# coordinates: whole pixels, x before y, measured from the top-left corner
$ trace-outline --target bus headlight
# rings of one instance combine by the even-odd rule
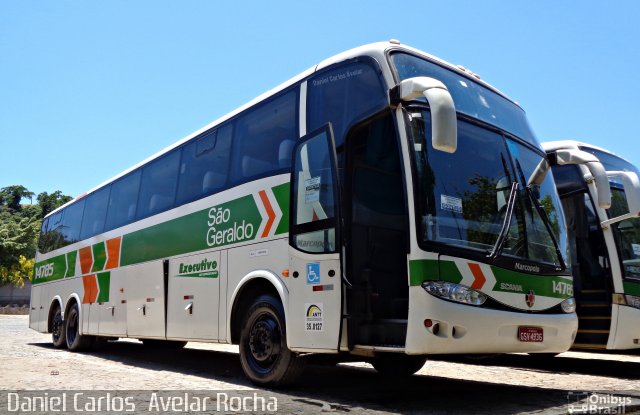
[[[430,294],[441,298],[469,305],[480,306],[486,301],[487,297],[485,294],[465,286],[453,283],[440,281],[429,281],[421,283],[424,290]]]
[[[624,305],[640,309],[640,298],[639,296],[619,294],[613,294],[613,303],[615,304]]]
[[[571,313],[575,312],[576,308],[576,302],[574,298],[568,298],[561,302],[561,307],[564,313]]]

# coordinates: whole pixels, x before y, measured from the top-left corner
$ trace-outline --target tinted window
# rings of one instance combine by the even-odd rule
[[[82,221],[80,239],[85,239],[100,233],[104,231],[104,227],[105,223],[110,191],[111,186],[107,186],[96,191],[87,197],[85,204],[85,212]]]
[[[44,253],[49,252],[61,246],[62,236],[59,232],[62,225],[62,212],[60,211],[45,219],[41,229],[41,233],[38,244],[38,248],[39,252]]]
[[[80,240],[80,228],[84,211],[85,199],[83,199],[70,205],[63,210],[62,229],[61,227],[60,233],[62,236],[62,242],[61,246],[63,246],[74,243]]]
[[[297,94],[294,90],[272,100],[243,115],[237,120],[235,138],[233,175],[235,180],[243,181],[247,179],[272,173],[276,171],[290,168],[293,147],[298,136],[296,117]]]
[[[349,126],[369,113],[373,113],[387,104],[387,93],[380,80],[377,70],[373,67],[364,63],[357,63],[321,73],[308,81],[308,129],[313,130],[322,126],[328,122],[332,123],[336,145],[340,146],[344,141],[344,135]]]
[[[536,139],[529,125],[523,110],[517,105],[486,87],[460,74],[418,57],[403,53],[395,53],[391,57],[395,69],[400,80],[421,76],[431,77],[439,80],[446,85],[453,98],[456,110],[493,125],[497,126],[518,136],[539,147]]]
[[[113,229],[131,222],[135,219],[137,201],[140,179],[140,170],[137,170],[113,183],[109,200],[109,204],[106,223],[106,230]]]
[[[137,219],[141,219],[168,209],[173,207],[175,198],[177,184],[178,170],[180,159],[180,151],[174,151],[150,163],[143,168],[142,173],[142,178],[140,195],[137,210]]]
[[[177,202],[184,203],[213,193],[224,188],[227,182],[232,133],[232,125],[230,124],[213,131],[209,131],[188,144],[183,149],[182,158],[180,166],[180,173]]]

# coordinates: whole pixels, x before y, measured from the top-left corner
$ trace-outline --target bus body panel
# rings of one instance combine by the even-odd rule
[[[615,336],[611,336],[607,349],[637,349],[640,345],[640,325],[637,323],[640,322],[640,309],[614,304],[613,307],[613,315],[616,316]],[[613,318],[612,320],[612,328],[613,326]]]
[[[576,313],[563,315],[533,314],[487,309],[478,312],[478,308],[439,299],[429,294],[421,287],[410,287],[410,310],[407,334],[406,353],[411,354],[495,353],[522,352],[533,352],[558,353],[566,351],[572,344],[578,325]],[[521,325],[543,328],[544,341],[540,342],[521,342],[518,338],[518,329]],[[425,325],[425,319],[432,320],[432,325],[428,329]]]
[[[290,296],[287,321],[288,325],[288,345],[292,350],[309,352],[313,351],[331,353],[337,353],[342,317],[341,297],[334,294],[340,289],[341,279],[340,254],[330,254],[318,255],[306,254],[290,247],[290,274],[297,273],[297,277],[290,280],[289,288]]]
[[[108,301],[104,302],[98,306],[99,310],[99,323],[98,334],[107,336],[124,337],[127,335],[127,303],[126,299],[128,294],[125,290],[127,275],[126,271],[120,269],[111,271],[110,278],[109,297]]]
[[[218,318],[220,307],[220,280],[227,277],[223,271],[220,251],[212,251],[200,254],[190,255],[173,259],[169,263],[167,314],[167,338],[214,340],[219,340],[219,323]]]
[[[151,338],[165,338],[165,317],[164,304],[165,298],[163,276],[163,262],[158,260],[136,265],[125,267],[126,282],[125,289],[127,293],[127,332],[130,337]],[[91,316],[93,320],[94,313],[92,311]],[[93,303],[90,310],[93,311]]]

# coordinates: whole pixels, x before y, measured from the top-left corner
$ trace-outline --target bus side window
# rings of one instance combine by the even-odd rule
[[[80,235],[80,239],[83,240],[103,232],[104,230],[107,208],[108,207],[109,195],[111,186],[109,185],[96,191],[88,196],[86,200],[84,216],[82,220],[82,225]]]
[[[178,204],[184,203],[212,194],[224,188],[227,182],[233,124],[228,124],[218,129],[207,132],[184,146],[182,153],[182,159],[180,167],[177,201]]]
[[[66,207],[63,212],[62,226],[60,232],[62,235],[62,247],[76,242],[80,240],[80,228],[83,216],[85,203],[86,199],[82,199]]]
[[[341,147],[344,142],[344,135],[349,127],[362,118],[364,114],[371,114],[387,106],[387,93],[382,84],[378,73],[378,69],[371,65],[363,62],[359,62],[338,67],[318,74],[308,81],[308,110],[307,115],[309,131],[315,130],[328,122],[331,122],[337,147]]]
[[[143,167],[142,172],[141,184],[136,219],[142,219],[169,209],[174,206],[180,158],[180,150],[174,150],[168,154],[150,163]]]
[[[131,222],[135,219],[135,214],[141,174],[140,170],[137,170],[113,183],[109,200],[105,230],[110,230],[127,224]]]
[[[233,176],[235,182],[243,182],[249,179],[267,175],[280,170],[289,169],[291,161],[290,151],[287,155],[287,149],[291,150],[298,135],[297,120],[297,90],[292,90],[240,116],[237,121],[234,142],[234,167]]]

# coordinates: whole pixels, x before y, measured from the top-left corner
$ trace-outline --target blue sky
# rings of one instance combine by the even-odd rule
[[[633,126],[638,118],[640,85],[636,72],[640,66],[640,2],[634,1],[425,1],[421,2],[341,1],[304,2],[296,1],[113,1],[106,2],[5,0],[0,3],[0,187],[20,183],[36,193],[59,190],[75,197],[329,56],[362,44],[393,38],[470,69],[523,105],[540,140],[579,139],[605,147],[640,165],[639,135]]]

